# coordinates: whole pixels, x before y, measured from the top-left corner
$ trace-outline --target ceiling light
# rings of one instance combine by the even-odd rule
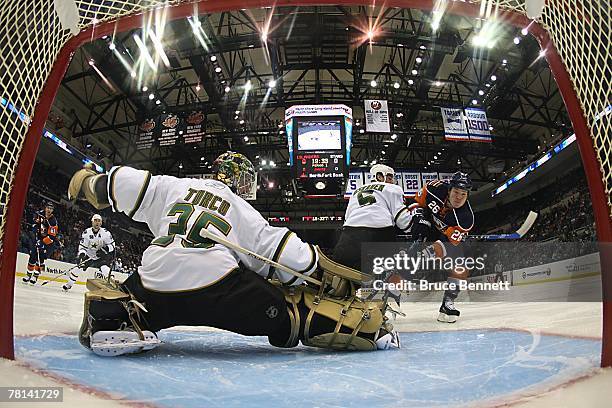
[[[269,163],[271,167],[275,167],[276,165],[274,161],[270,161],[270,163]]]
[[[419,48],[422,50],[426,50],[427,49],[425,45],[421,45]]]
[[[514,44],[518,45],[520,43],[521,39],[519,37],[515,37],[513,40]]]
[[[503,65],[506,65],[507,63],[507,59],[503,59],[502,62]]]
[[[414,69],[411,71],[412,75],[417,75],[418,73],[419,72],[415,69]]]
[[[477,105],[478,103],[479,102],[475,99],[473,99],[472,102],[473,105]]]
[[[545,56],[546,54],[546,50],[541,50],[539,53],[539,57],[541,58]]]
[[[249,137],[248,136],[244,136],[243,140],[246,142],[250,141],[249,140]]]
[[[420,57],[416,57],[415,61],[417,62],[415,63],[420,63],[422,62],[422,58]]]
[[[409,82],[407,83],[411,85],[414,84],[414,81],[411,79],[410,79],[406,82]]]
[[[484,96],[484,91],[483,90],[479,90],[478,93],[478,94],[482,96],[483,94]]]
[[[242,118],[239,122],[241,125],[245,123],[245,122]]]
[[[492,75],[490,78],[492,81],[496,81],[497,78],[496,75]]]
[[[277,84],[276,80],[270,80],[268,83],[268,87],[270,88],[274,88]]]
[[[216,67],[215,70],[216,73],[220,73],[222,70],[222,68],[220,67]]]
[[[360,131],[358,131],[362,134],[366,132],[365,131],[364,129],[360,129]]]
[[[195,90],[199,92],[201,88],[199,84],[197,86],[196,84]]]
[[[225,88],[225,92],[228,93],[229,93],[231,89],[230,86],[226,86]]]
[[[240,114],[240,110],[236,110],[235,113],[236,115]]]
[[[252,84],[250,80],[246,82],[244,86],[245,90],[249,91],[250,90],[252,89]]]
[[[377,84],[376,80],[372,80],[370,83],[371,87],[375,88],[377,85]]]
[[[396,140],[397,138],[397,134],[392,134],[391,137],[392,140]]]
[[[396,81],[393,85],[395,89],[399,89],[400,88],[400,84],[397,82]]]
[[[152,92],[151,94],[149,94],[148,98],[150,99],[148,100],[152,100],[156,97],[155,96]]]
[[[440,86],[443,84],[439,81],[435,81],[434,85],[436,86]]]
[[[155,105],[160,105],[161,103],[162,102],[158,99],[158,101],[157,99],[155,103],[157,104]]]
[[[215,62],[217,59],[218,58],[214,55],[210,57],[210,60],[213,62]]]
[[[115,50],[116,49],[116,45],[114,43],[110,43],[109,45],[109,49],[111,50]]]
[[[522,35],[525,36],[528,34],[528,30],[526,26],[525,28],[522,29],[521,32]]]

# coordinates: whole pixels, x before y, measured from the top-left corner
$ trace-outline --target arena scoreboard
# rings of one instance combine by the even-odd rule
[[[348,173],[350,162],[350,156],[352,133],[352,109],[344,105],[299,105],[290,107],[285,113],[285,123],[288,141],[289,159],[293,177],[297,180],[310,196],[330,196],[337,195],[341,190]]]

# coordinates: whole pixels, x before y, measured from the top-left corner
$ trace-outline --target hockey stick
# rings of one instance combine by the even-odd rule
[[[497,240],[514,240],[519,239],[526,235],[531,228],[534,224],[539,214],[531,210],[522,225],[515,232],[507,234],[498,234],[476,235],[471,236],[471,238],[482,239],[486,241]]]
[[[68,273],[74,269],[78,267],[82,267],[84,264],[90,260],[89,258],[81,263],[74,266],[64,271],[53,279],[52,280],[48,280],[41,283],[41,286],[43,286],[51,282],[53,282],[57,281],[60,277],[65,276],[67,276]]]
[[[274,267],[311,283],[321,286],[322,282],[309,276],[303,274],[288,267],[240,246],[230,241],[220,237],[212,233],[205,229],[201,229],[200,235],[205,238],[209,239],[236,251],[245,254],[270,265],[274,266]]]

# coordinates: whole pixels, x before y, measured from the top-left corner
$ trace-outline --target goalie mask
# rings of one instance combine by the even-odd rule
[[[247,157],[239,153],[231,152],[226,152],[219,156],[213,163],[213,172],[218,180],[229,186],[236,194],[244,198],[251,192],[256,182],[256,173],[253,165]]]

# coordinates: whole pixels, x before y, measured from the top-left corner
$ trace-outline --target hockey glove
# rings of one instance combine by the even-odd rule
[[[68,199],[73,202],[80,198],[84,198],[97,209],[103,209],[110,206],[108,199],[106,196],[106,189],[105,185],[106,181],[106,175],[100,174],[93,170],[91,166],[85,166],[84,168],[76,172],[72,177],[69,184],[68,193]],[[102,182],[97,190],[96,188],[98,182]]]
[[[423,208],[418,208],[413,211],[413,216],[411,220],[409,225],[409,229],[411,233],[414,240],[419,241],[427,239],[431,229],[431,222],[425,218],[425,212]]]

